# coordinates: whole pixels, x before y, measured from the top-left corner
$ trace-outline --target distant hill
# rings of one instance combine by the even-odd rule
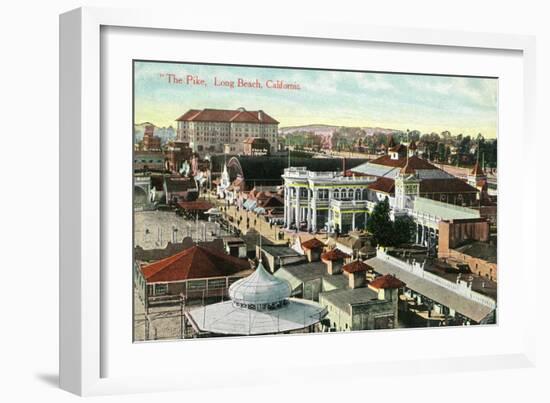
[[[289,134],[297,132],[311,132],[317,135],[331,135],[335,131],[342,129],[361,129],[365,131],[366,135],[371,135],[375,133],[379,133],[390,134],[400,132],[400,130],[387,128],[371,127],[362,127],[340,126],[333,125],[315,124],[308,125],[299,126],[283,127],[278,130],[282,134]]]
[[[155,126],[154,133],[157,136],[161,138],[161,143],[164,144],[167,142],[176,138],[176,130],[172,126],[166,127],[159,127]],[[144,133],[146,125],[152,125],[148,122],[144,122],[139,124],[134,125],[134,142],[140,142],[143,138]]]

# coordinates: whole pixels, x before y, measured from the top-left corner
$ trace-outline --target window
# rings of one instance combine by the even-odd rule
[[[333,196],[335,199],[339,199],[340,196],[339,189],[335,189],[333,192]]]
[[[189,281],[187,284],[188,289],[191,290],[201,290],[206,288],[206,281],[204,280],[195,280],[193,281]]]
[[[321,189],[318,191],[318,195],[319,199],[328,199],[328,193],[329,195],[328,189]]]
[[[156,284],[154,288],[155,290],[155,295],[162,295],[166,294],[167,290],[167,285],[165,284]]]
[[[211,289],[216,289],[225,288],[226,283],[225,279],[221,278],[223,279],[212,279],[208,280],[208,288]]]

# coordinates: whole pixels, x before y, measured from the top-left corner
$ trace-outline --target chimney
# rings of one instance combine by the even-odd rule
[[[258,120],[263,121],[263,112],[264,111],[260,110],[258,112]]]
[[[344,273],[348,278],[348,284],[349,288],[353,289],[363,287],[366,285],[366,275],[368,267],[365,263],[360,260],[356,260],[343,266]]]
[[[321,259],[325,264],[327,268],[327,273],[330,275],[338,274],[341,273],[345,258],[349,258],[349,255],[346,254],[335,248],[326,252],[321,255]]]

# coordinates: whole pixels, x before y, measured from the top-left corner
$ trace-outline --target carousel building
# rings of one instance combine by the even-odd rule
[[[229,291],[230,300],[193,309],[186,313],[186,318],[190,323],[196,335],[261,335],[285,333],[302,333],[313,332],[316,326],[327,314],[326,309],[317,302],[291,298],[291,289],[289,283],[285,280],[275,277],[268,272],[260,261],[259,265],[251,275],[236,282],[230,286]]]

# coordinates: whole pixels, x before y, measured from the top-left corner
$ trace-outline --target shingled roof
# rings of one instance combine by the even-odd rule
[[[383,193],[392,194],[394,193],[395,185],[394,180],[390,178],[383,177],[379,177],[372,183],[368,185],[368,188],[372,190],[381,192]]]
[[[477,189],[473,187],[464,181],[460,179],[456,178],[448,178],[446,179],[425,179],[420,182],[420,194],[431,193],[477,193]]]
[[[348,273],[354,273],[366,271],[370,269],[372,269],[373,268],[360,260],[357,260],[343,266],[342,269],[343,270]]]
[[[351,257],[347,254],[340,250],[336,248],[335,248],[331,250],[322,254],[321,256],[322,260],[329,261],[336,261]]]
[[[194,246],[181,252],[143,267],[141,269],[147,283],[170,282],[175,282],[196,279],[230,276],[240,274],[245,275],[251,273],[252,270],[248,261],[240,259],[212,249],[201,246]]]
[[[369,283],[369,286],[378,289],[390,289],[401,288],[405,286],[406,284],[392,275],[388,274],[377,278]]]
[[[370,161],[370,164],[384,165],[390,167],[404,167],[408,160],[408,165],[413,169],[432,169],[436,170],[440,168],[438,168],[429,162],[414,155],[408,158],[404,157],[397,159],[393,159],[388,155],[384,155]]]
[[[261,110],[257,111],[248,111],[241,108],[236,110],[216,109],[207,109],[199,110],[191,109],[175,120],[178,121],[210,122],[222,122],[227,123],[231,122],[248,123],[255,123],[278,124],[279,122]]]
[[[302,247],[307,249],[311,249],[322,248],[326,245],[315,237],[301,243]]]

